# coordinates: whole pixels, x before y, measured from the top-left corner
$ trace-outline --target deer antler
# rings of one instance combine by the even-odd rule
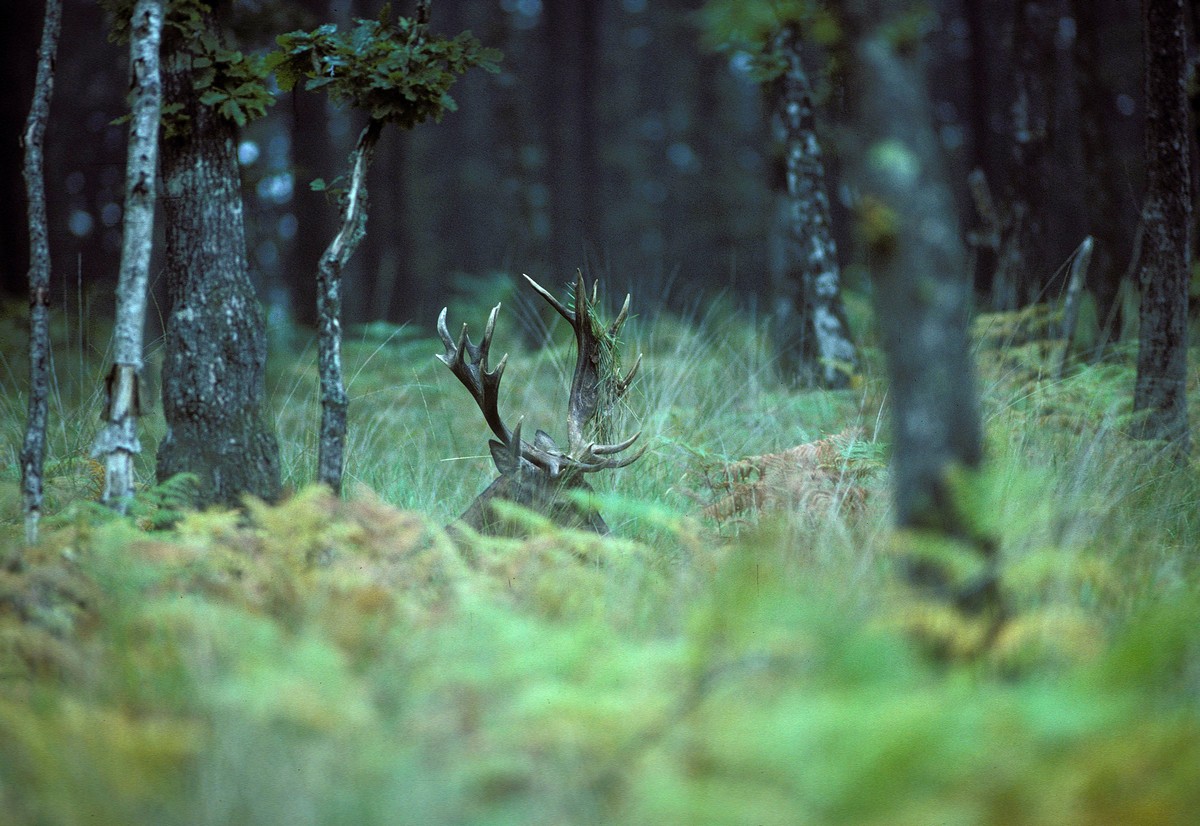
[[[614,346],[620,330],[628,317],[630,298],[628,294],[618,315],[605,331],[595,318],[591,310],[598,299],[598,281],[594,282],[590,300],[587,294],[582,273],[577,271],[574,307],[571,311],[548,291],[526,274],[525,279],[573,328],[577,345],[577,361],[571,385],[568,407],[568,453],[584,464],[597,466],[593,469],[617,468],[630,464],[642,455],[643,450],[623,460],[596,460],[600,456],[607,456],[626,450],[639,437],[640,433],[622,442],[611,444],[597,444],[587,441],[584,434],[585,426],[599,416],[603,417],[626,393],[640,367],[641,354],[623,378],[615,370],[616,364],[609,365],[613,370],[611,375],[602,376],[602,362],[614,359]]]
[[[469,391],[482,412],[489,427],[504,446],[513,446],[513,434],[503,422],[497,407],[499,385],[507,362],[507,353],[493,371],[488,369],[488,357],[497,316],[501,305],[497,304],[490,313],[483,337],[478,347],[471,342],[468,335],[468,325],[464,322],[457,346],[451,336],[446,324],[447,308],[443,308],[437,320],[437,330],[446,348],[446,354],[436,354],[437,358],[449,367],[453,373]],[[464,352],[469,360],[464,361]]]
[[[624,377],[612,376],[605,387],[600,374],[601,361],[612,358],[612,348],[616,335],[628,316],[629,296],[617,318],[606,331],[599,329],[590,311],[590,305],[596,301],[595,285],[589,302],[580,273],[576,287],[576,306],[573,314],[551,294],[527,276],[530,283],[549,303],[573,325],[578,347],[577,361],[568,404],[568,450],[563,452],[546,432],[538,429],[531,443],[520,438],[520,423],[511,431],[504,423],[497,406],[499,385],[507,362],[507,353],[493,370],[489,370],[488,360],[499,304],[491,310],[481,342],[476,346],[468,337],[468,325],[464,324],[456,344],[446,324],[447,309],[442,309],[436,327],[447,352],[436,355],[470,392],[499,442],[515,459],[519,456],[556,478],[565,473],[586,473],[627,466],[641,457],[645,448],[625,457],[616,457],[640,438],[640,432],[625,440],[609,444],[584,440],[585,424],[597,416],[602,388],[607,392],[603,407],[608,408],[626,392],[640,364],[640,357]]]

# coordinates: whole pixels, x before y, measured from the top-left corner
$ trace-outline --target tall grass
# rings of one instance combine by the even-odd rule
[[[866,338],[864,378],[855,391],[795,391],[778,377],[770,344],[754,319],[719,304],[689,320],[643,313],[626,328],[626,354],[644,353],[644,368],[618,431],[640,430],[650,450],[638,464],[597,478],[601,506],[616,535],[605,539],[536,523],[529,539],[481,539],[457,547],[442,530],[493,477],[482,416],[453,376],[431,356],[442,348],[430,330],[368,328],[349,337],[344,358],[352,406],[345,500],[312,488],[317,414],[315,353],[302,345],[276,350],[268,374],[291,496],[277,506],[185,514],[169,529],[152,529],[172,500],[143,460],[143,503],[124,519],[88,506],[85,458],[99,413],[94,393],[104,362],[59,339],[57,429],[49,450],[61,484],[42,544],[22,550],[15,468],[3,476],[2,555],[13,561],[0,572],[0,811],[11,824],[401,823],[1026,824],[1191,823],[1200,807],[1200,487],[1196,466],[1178,467],[1126,436],[1133,371],[1128,352],[1049,380],[1037,353],[1010,346],[979,349],[989,464],[980,512],[1002,543],[1001,575],[1012,614],[989,646],[931,645],[970,637],[970,623],[906,590],[893,572],[885,473],[869,478],[866,511],[858,515],[754,513],[735,528],[702,518],[704,465],[779,450],[857,425],[871,450],[887,411],[878,355]],[[503,414],[562,437],[572,355],[565,325],[506,302],[493,351],[511,353],[500,397]],[[14,458],[24,417],[20,367],[4,375],[0,433]],[[449,321],[481,330],[487,306],[454,306]],[[147,456],[162,422],[146,424]]]

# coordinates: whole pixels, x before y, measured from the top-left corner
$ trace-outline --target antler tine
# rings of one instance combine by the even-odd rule
[[[438,359],[449,365],[450,363],[449,359],[452,355],[453,340],[450,335],[447,326],[447,316],[448,308],[444,307],[439,314],[436,327],[439,335],[447,349],[447,354],[435,354]]]
[[[575,288],[575,319],[573,323],[578,338],[590,329],[590,323],[588,318],[590,307],[597,299],[598,279],[593,282],[593,293],[590,303],[588,299],[585,282],[581,269],[577,269],[577,276]]]
[[[488,369],[488,358],[496,321],[501,304],[497,304],[490,312],[483,336],[478,347],[471,342],[468,333],[468,325],[464,323],[457,344],[451,336],[446,323],[447,309],[443,308],[437,321],[437,331],[446,349],[446,354],[435,354],[451,371],[469,391],[479,407],[489,427],[501,442],[507,446],[514,445],[513,434],[504,423],[498,411],[498,390],[507,362],[508,354],[504,355],[493,371]]]
[[[639,460],[644,454],[649,446],[644,445],[635,452],[610,464],[608,469],[617,469],[625,467]]]
[[[593,443],[589,445],[586,451],[586,455],[610,455],[624,451],[637,441],[641,434],[640,430],[632,436],[622,442],[611,444],[597,444]]]
[[[609,469],[617,469],[628,466],[642,457],[648,446],[643,446],[634,453],[624,457],[616,458],[607,458],[596,460],[596,456],[609,456],[629,446],[640,436],[640,432],[619,445],[591,445],[585,450],[583,458],[574,461],[576,466],[582,472],[592,472]]]
[[[481,363],[483,371],[487,372],[488,356],[498,314],[501,306],[499,302],[490,312],[485,328],[484,334],[479,347],[481,355]],[[502,372],[504,363],[506,362],[507,354],[502,357],[502,364],[497,366],[497,372]],[[467,326],[464,323],[464,332]]]
[[[608,469],[622,468],[638,460],[645,451],[645,446],[629,456],[618,458],[611,458],[629,448],[641,435],[640,431],[631,437],[621,442],[613,444],[603,444],[589,443],[572,462],[578,470],[585,473]]]
[[[639,369],[642,362],[642,354],[639,353],[633,365],[627,372],[623,378],[618,376],[614,381],[614,395],[615,399],[621,399],[629,389]]]
[[[570,323],[574,324],[574,318],[570,311],[552,294],[526,274],[522,274],[530,284],[552,307]]]
[[[631,300],[631,295],[627,293],[625,300],[620,311],[615,319],[611,324],[609,330],[609,334],[615,336],[628,318]]]

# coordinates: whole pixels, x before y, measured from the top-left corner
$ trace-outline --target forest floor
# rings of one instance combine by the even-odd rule
[[[644,366],[617,431],[641,429],[648,453],[632,468],[599,474],[597,499],[614,537],[562,530],[525,513],[530,538],[451,541],[443,529],[493,477],[482,416],[435,354],[443,350],[431,331],[373,327],[356,332],[345,348],[352,412],[344,499],[313,486],[317,427],[315,349],[295,332],[276,335],[268,375],[290,493],[281,503],[199,513],[181,509],[186,482],[153,483],[153,447],[163,427],[158,410],[144,422],[143,491],[124,519],[98,507],[99,468],[89,457],[106,361],[59,317],[45,519],[39,544],[24,549],[16,457],[25,424],[22,343],[11,332],[0,354],[0,781],[0,813],[11,824],[771,824],[1191,824],[1200,805],[1200,464],[1172,465],[1151,445],[1129,439],[1134,349],[1124,346],[1053,379],[1057,351],[1018,315],[981,318],[976,335],[988,459],[976,516],[1001,542],[1000,578],[1010,614],[997,634],[901,584],[889,518],[886,465],[887,397],[878,350],[864,335],[864,372],[852,391],[798,391],[781,384],[761,324],[717,305],[699,319],[636,317],[627,330],[626,352],[644,352]],[[507,415],[561,436],[572,355],[565,326],[552,327],[554,346],[527,350],[513,318],[536,319],[531,306],[500,319],[494,349],[511,352],[500,404]],[[1194,444],[1200,444],[1200,351],[1192,351],[1190,389]],[[482,327],[486,307],[452,307],[451,322]],[[856,329],[868,329],[865,310],[850,299]]]

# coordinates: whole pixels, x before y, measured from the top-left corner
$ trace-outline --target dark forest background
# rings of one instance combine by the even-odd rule
[[[464,0],[433,3],[433,28],[450,34],[466,28],[505,53],[500,74],[470,72],[452,90],[460,110],[412,132],[386,130],[371,174],[369,235],[346,273],[345,320],[428,323],[454,293],[505,290],[522,271],[551,285],[565,283],[577,268],[606,280],[614,294],[629,290],[637,306],[688,309],[719,292],[746,308],[767,307],[786,269],[776,202],[784,182],[762,89],[753,76],[752,49],[711,24],[696,0]],[[913,19],[931,53],[930,89],[963,225],[977,241],[988,234],[967,184],[972,170],[981,169],[1000,213],[1024,203],[1025,258],[1003,285],[992,284],[1000,252],[985,241],[974,245],[974,276],[980,303],[1004,307],[1059,295],[1066,281],[1064,263],[1086,233],[1098,242],[1089,277],[1091,330],[1121,330],[1121,294],[1137,233],[1143,173],[1141,34],[1137,0],[1046,0],[1042,2],[937,0]],[[107,23],[94,0],[68,0],[45,156],[55,291],[69,308],[83,295],[88,311],[107,313],[118,269],[126,127],[112,124],[124,111],[128,51],[107,41]],[[253,277],[274,321],[313,322],[316,260],[333,232],[337,210],[309,181],[339,175],[361,124],[303,92],[280,97],[268,116],[243,131],[241,153]],[[5,295],[24,295],[28,251],[17,140],[28,108],[42,3],[18,0],[0,10],[10,83],[0,103],[0,168],[9,215],[0,225],[0,272]],[[854,128],[840,82],[837,42],[805,53],[816,87],[834,222],[847,289],[865,285],[861,254],[846,213],[853,194],[841,174],[841,153],[852,151]],[[243,45],[268,47],[273,33],[378,13],[378,0],[238,1]]]

